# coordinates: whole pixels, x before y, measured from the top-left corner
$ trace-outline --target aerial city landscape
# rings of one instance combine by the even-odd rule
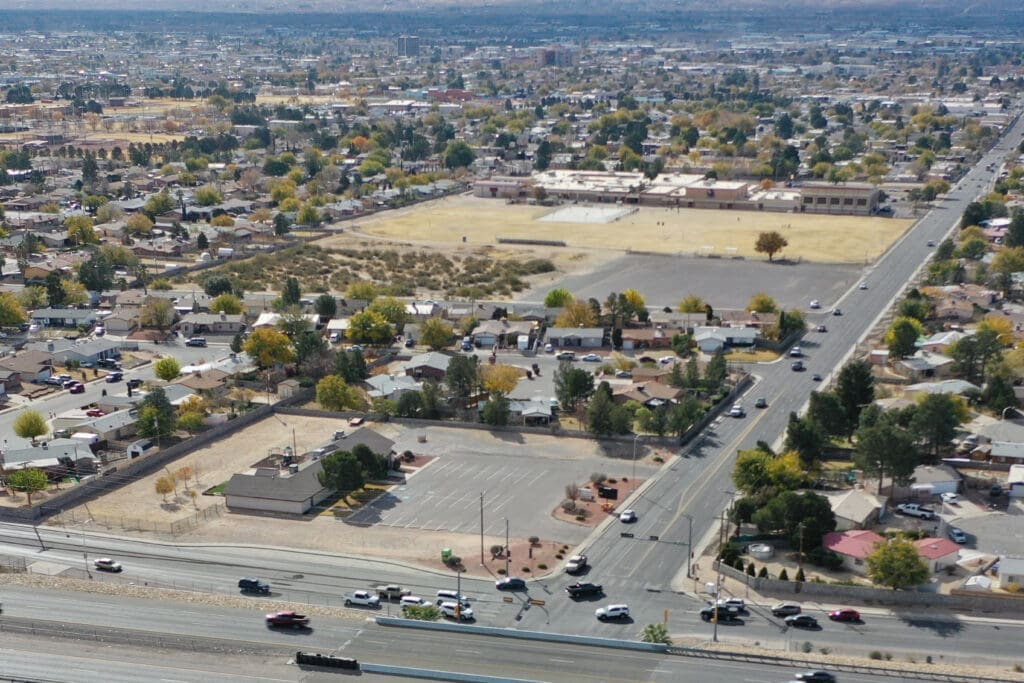
[[[348,674],[370,681],[1024,681],[1024,119],[1024,9],[1014,3],[730,3],[433,1],[236,3],[0,0],[0,681],[324,681]]]

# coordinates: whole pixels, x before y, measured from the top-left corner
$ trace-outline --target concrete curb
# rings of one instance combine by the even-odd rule
[[[443,622],[431,622],[391,617],[378,616],[375,620],[378,625],[437,631],[467,633],[478,635],[504,637],[562,643],[667,654],[669,646],[663,644],[580,636],[503,628],[454,624]]]
[[[392,675],[430,680],[451,681],[470,683],[544,683],[530,679],[523,679],[487,676],[478,674],[467,674],[455,672],[431,670],[407,667],[367,663],[361,663],[360,668],[362,672]]]

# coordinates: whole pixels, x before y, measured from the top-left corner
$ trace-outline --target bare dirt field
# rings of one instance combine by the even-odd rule
[[[427,203],[401,211],[387,212],[358,221],[350,228],[364,234],[395,240],[418,242],[451,243],[471,245],[496,244],[498,237],[563,240],[570,249],[629,250],[676,254],[712,254],[726,256],[765,257],[756,253],[753,247],[759,232],[776,229],[788,239],[789,245],[778,257],[824,262],[861,262],[877,257],[913,223],[907,220],[873,217],[833,216],[765,212],[727,211],[641,207],[635,212],[610,222],[569,222],[541,219],[564,208],[506,204],[502,201],[461,195]]]

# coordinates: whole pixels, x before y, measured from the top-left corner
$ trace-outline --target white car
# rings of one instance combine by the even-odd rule
[[[632,523],[637,520],[637,516],[634,510],[628,509],[619,514],[619,518],[621,522],[626,523]]]
[[[403,609],[410,606],[422,606],[430,604],[422,598],[415,596],[403,596],[400,600],[399,606]]]
[[[745,417],[745,412],[743,408],[740,404],[734,404],[729,412],[730,417],[740,418]]]
[[[445,617],[456,619],[463,621],[469,621],[474,619],[473,609],[466,607],[460,607],[454,602],[443,602],[440,606],[440,610]]]
[[[346,607],[355,605],[369,607],[379,607],[380,603],[379,596],[368,591],[362,590],[358,590],[344,595],[344,604]]]
[[[622,619],[630,617],[629,606],[622,604],[618,605],[609,605],[605,607],[599,608],[595,611],[595,615],[598,620],[603,621],[611,619]]]
[[[738,598],[721,598],[716,601],[717,607],[722,607],[739,612],[744,612],[746,609],[745,600]]]
[[[98,570],[113,572],[120,572],[124,569],[121,564],[109,558],[102,558],[94,560],[94,567]]]
[[[862,290],[867,290],[868,288],[868,286],[866,282],[861,282],[859,285],[859,289]]]
[[[820,309],[820,302],[817,300],[812,300],[810,303],[809,307],[812,309]]]
[[[549,353],[549,354],[554,352],[554,348],[552,344],[551,343],[547,343],[544,347],[544,349],[545,353]]]
[[[581,360],[585,362],[602,362],[602,358],[600,355],[593,353],[582,356]]]
[[[959,499],[958,494],[949,492],[943,493],[940,497],[943,503],[951,505],[959,505]]]

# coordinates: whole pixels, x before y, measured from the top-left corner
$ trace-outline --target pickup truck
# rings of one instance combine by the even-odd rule
[[[283,611],[266,615],[265,620],[268,628],[282,627],[301,628],[308,628],[310,619],[304,615],[290,611]]]
[[[576,583],[568,586],[565,589],[568,595],[572,598],[577,598],[592,595],[603,595],[603,586],[591,583]]]
[[[395,600],[399,600],[403,597],[411,594],[411,590],[406,590],[397,585],[382,585],[378,586],[374,589],[381,600],[387,600],[391,601]]]
[[[588,560],[586,555],[575,555],[570,557],[566,565],[566,572],[569,574],[578,574],[587,568],[588,564]]]
[[[896,513],[928,520],[933,519],[935,514],[933,509],[913,503],[908,503],[904,504],[900,504],[896,506]]]
[[[369,591],[360,590],[344,594],[344,602],[345,606],[350,606],[355,605],[369,607],[379,607],[380,602],[380,598],[376,595]]]

